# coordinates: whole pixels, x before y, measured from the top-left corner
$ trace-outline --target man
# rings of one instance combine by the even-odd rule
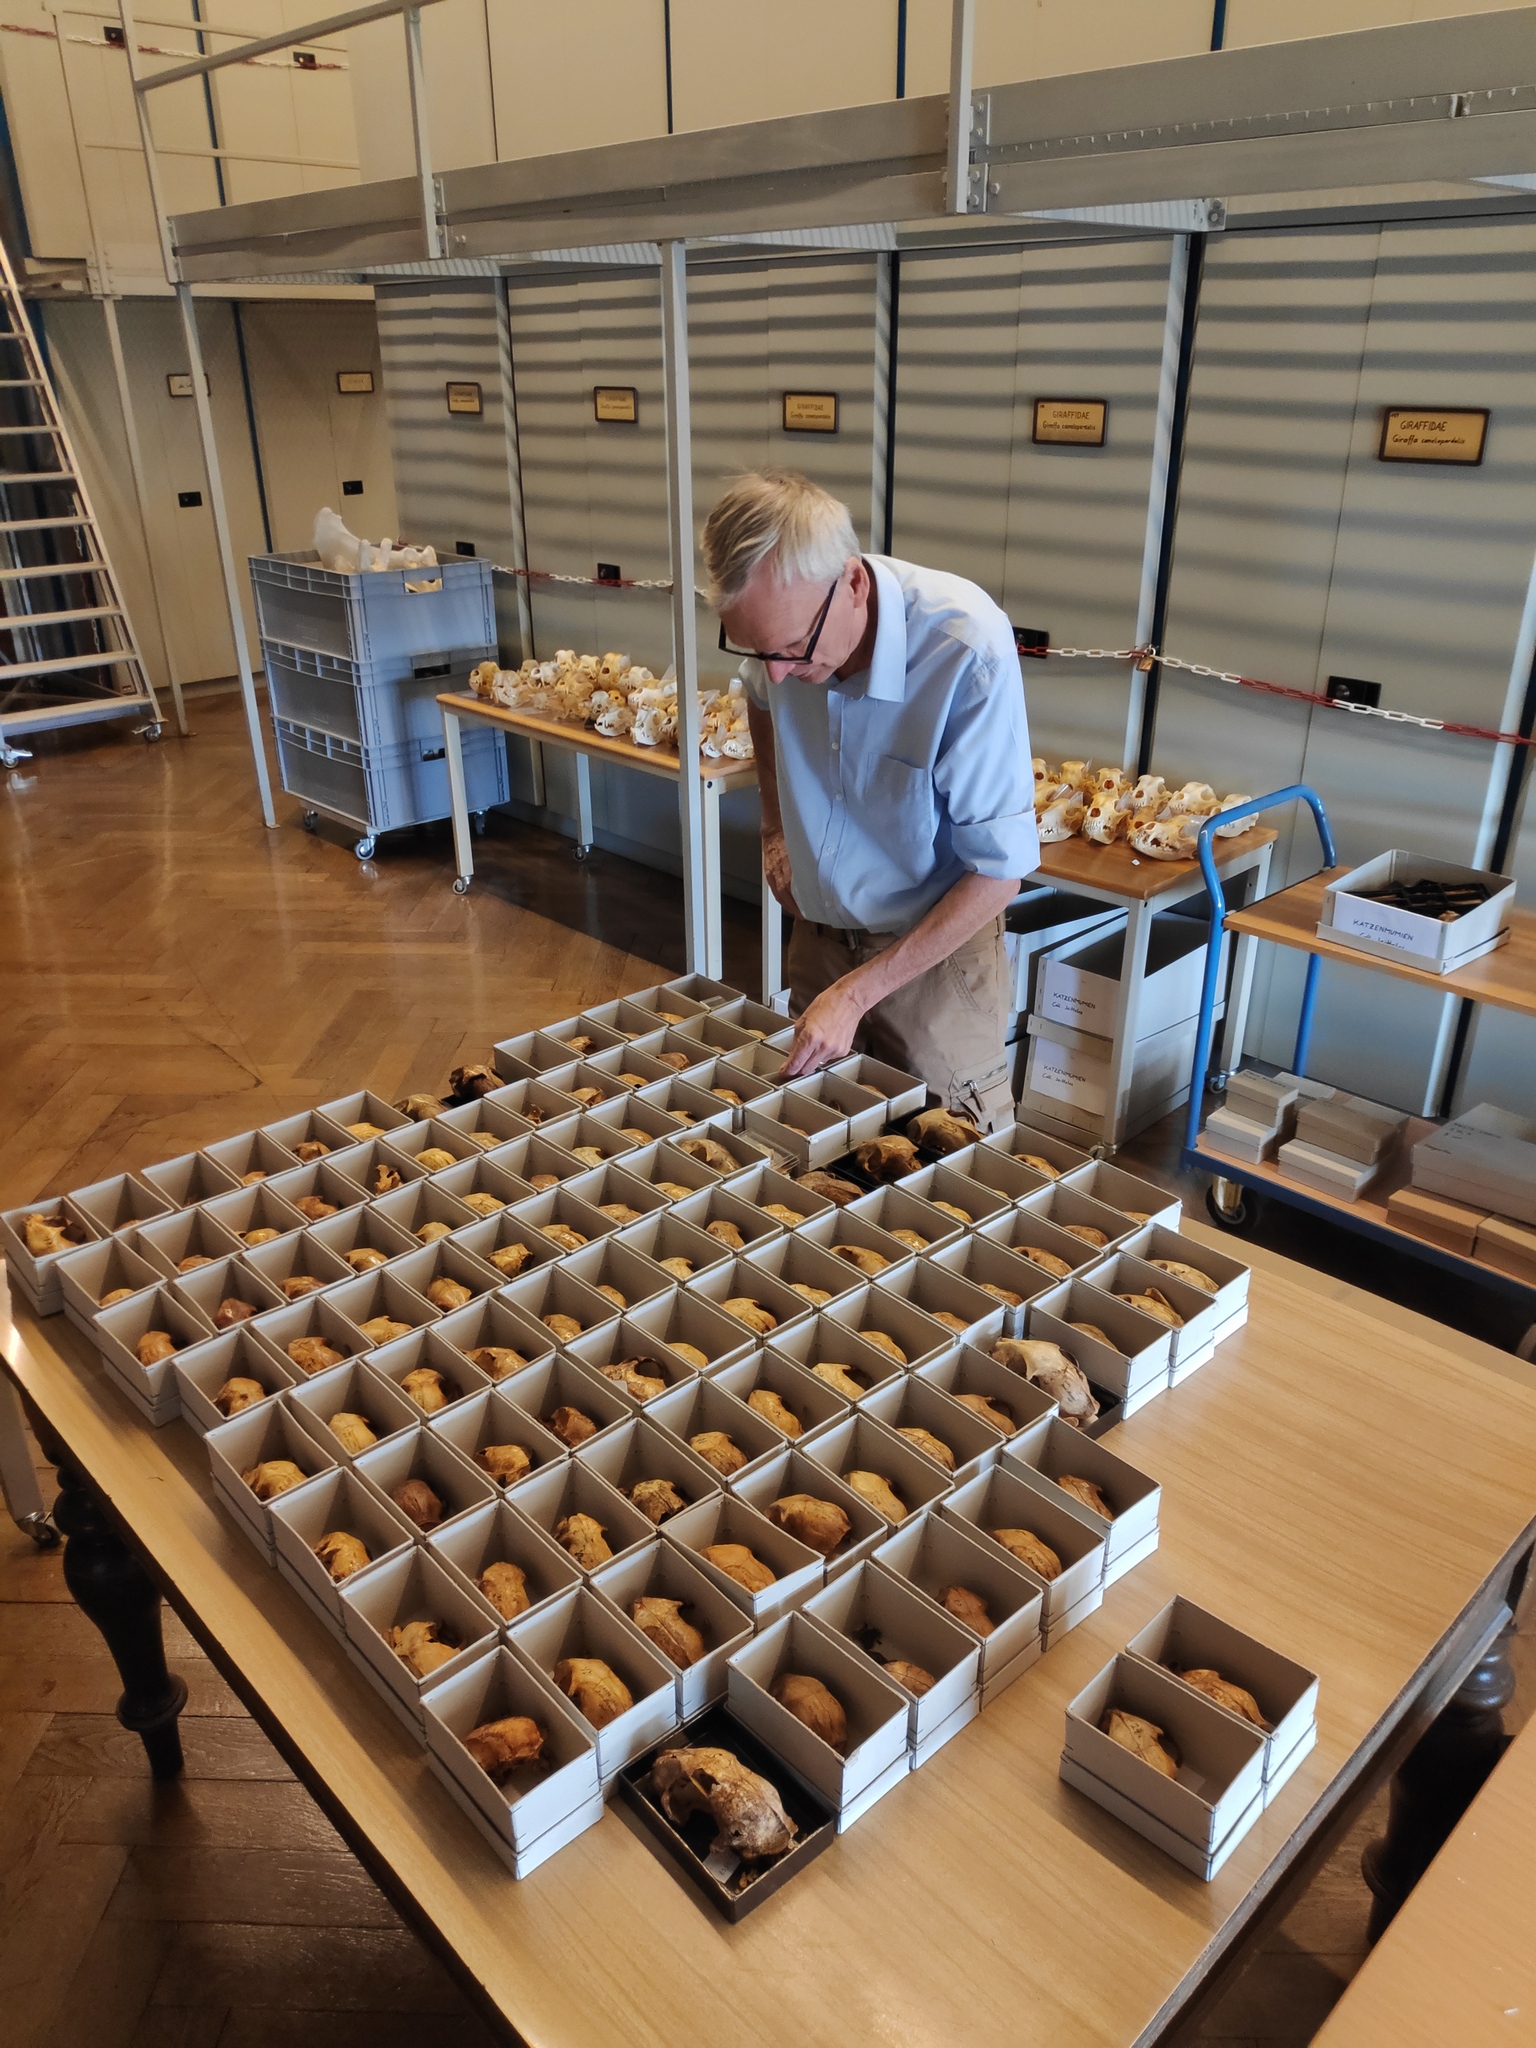
[[[1038,861],[1031,756],[1018,660],[1009,621],[980,588],[952,575],[860,552],[848,508],[802,476],[778,469],[739,477],[713,508],[703,534],[703,556],[725,651],[740,655],[758,768],[765,872],[779,902],[795,919],[787,963],[796,1033],[784,1076],[804,1075],[855,1049],[921,1077],[940,1102],[988,1128],[1013,1116],[1004,1045],[1007,974],[1002,935],[1004,909]]]

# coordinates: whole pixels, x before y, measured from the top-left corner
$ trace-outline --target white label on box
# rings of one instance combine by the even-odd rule
[[[1341,891],[1335,898],[1333,923],[1335,930],[1351,932],[1398,949],[1434,958],[1439,957],[1439,938],[1443,928],[1438,921],[1409,912],[1397,911],[1385,905],[1353,897]]]
[[[1032,1040],[1028,1079],[1029,1086],[1037,1092],[1075,1105],[1095,1114],[1103,1114],[1107,1103],[1107,1088],[1101,1076],[1107,1073],[1108,1062],[1084,1053],[1081,1049],[1060,1044],[1043,1036]]]

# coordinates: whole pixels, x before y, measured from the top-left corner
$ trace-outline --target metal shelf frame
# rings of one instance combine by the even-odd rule
[[[974,0],[952,0],[949,93],[434,173],[425,116],[419,9],[434,0],[384,0],[155,73],[139,74],[131,0],[118,0],[165,268],[181,309],[223,574],[265,815],[274,822],[211,418],[205,397],[191,286],[245,280],[307,284],[551,273],[549,265],[657,272],[662,312],[673,636],[683,756],[698,748],[697,647],[687,326],[689,249],[791,259],[813,249],[960,250],[1022,240],[1173,238],[1138,617],[1138,643],[1151,638],[1177,494],[1179,425],[1188,390],[1178,371],[1200,266],[1190,256],[1199,238],[1236,226],[1536,211],[1536,7],[1331,36],[974,90]],[[282,49],[391,15],[403,16],[414,147],[414,175],[167,217],[156,160],[148,96],[256,52]],[[722,935],[706,889],[707,847],[694,777],[679,777],[689,969],[719,978]],[[1158,677],[1130,669],[1126,760],[1136,758]]]

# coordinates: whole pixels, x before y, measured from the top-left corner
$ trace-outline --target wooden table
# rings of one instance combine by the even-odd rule
[[[1318,2048],[1475,2048],[1494,2043],[1507,2048],[1536,2041],[1536,1726],[1527,1724],[1365,1963],[1315,2040]]]
[[[10,1371],[89,1488],[125,1530],[196,1635],[380,1882],[509,2037],[547,2048],[712,2048],[739,2039],[794,2048],[845,2048],[848,2041],[966,2042],[968,2048],[1091,2048],[1154,2041],[1213,1988],[1247,1937],[1275,1918],[1387,1769],[1394,1768],[1501,1626],[1510,1578],[1536,1537],[1536,1395],[1528,1368],[1459,1339],[1442,1349],[1430,1323],[1387,1305],[1384,1321],[1286,1261],[1256,1263],[1250,1324],[1208,1366],[1118,1429],[1112,1443],[1164,1484],[1161,1549],[1109,1591],[1102,1608],[757,1914],[734,1929],[715,1921],[613,1814],[518,1885],[429,1776],[424,1756],[345,1659],[341,1649],[212,1504],[203,1447],[182,1424],[154,1432],[134,1417],[69,1324],[16,1309],[0,1340]],[[1209,1886],[1058,1781],[1065,1704],[1175,1590],[1204,1603],[1320,1673],[1318,1746]]]
[[[508,709],[469,695],[445,692],[437,699],[443,715],[456,859],[455,893],[465,894],[474,875],[473,844],[462,759],[462,725],[467,722],[530,742],[536,806],[545,804],[542,750],[550,745],[575,757],[577,797],[577,860],[584,860],[590,852],[594,830],[589,763],[595,758],[680,785],[681,763],[676,748],[639,746],[629,739],[603,737],[594,730]],[[717,980],[723,974],[719,798],[729,790],[756,784],[755,761],[701,760],[698,765],[699,831],[702,844],[702,873],[691,874],[688,823],[683,820],[682,847],[690,968]],[[782,985],[781,923],[778,905],[763,879],[762,1001],[767,1002]]]
[[[1138,855],[1124,840],[1105,847],[1076,836],[1042,846],[1040,865],[1030,879],[1126,909],[1127,925],[1114,1020],[1107,1108],[1098,1129],[1049,1114],[1037,1095],[1029,1098],[1029,1120],[1074,1143],[1082,1143],[1087,1130],[1112,1150],[1134,1133],[1129,1120],[1129,1098],[1137,1042],[1148,938],[1154,914],[1206,894],[1202,872],[1196,860],[1161,861]],[[1277,831],[1256,826],[1239,837],[1212,840],[1213,854],[1228,889],[1240,880],[1250,895],[1262,895]],[[1235,950],[1218,1067],[1229,1067],[1228,1048],[1242,1043],[1254,967],[1254,939],[1240,938]],[[1139,1118],[1138,1130],[1186,1098],[1188,1089]]]

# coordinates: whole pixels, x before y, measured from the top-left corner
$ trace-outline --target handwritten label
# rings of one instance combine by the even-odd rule
[[[784,432],[835,434],[838,430],[839,399],[836,393],[784,392],[782,400],[782,426]]]
[[[1040,444],[1102,446],[1105,440],[1107,417],[1107,400],[1060,398],[1037,398],[1034,408],[1033,442]]]
[[[638,424],[638,393],[636,387],[594,387],[593,396],[595,418],[599,423]]]
[[[1396,949],[1434,959],[1439,957],[1441,938],[1445,929],[1438,921],[1409,912],[1400,912],[1340,892],[1335,899],[1333,922],[1336,930],[1350,933]]]
[[[1437,409],[1386,408],[1378,457],[1384,461],[1405,461],[1476,466],[1482,462],[1489,419],[1488,409],[1441,410]]]
[[[372,394],[374,390],[374,378],[371,370],[356,370],[352,371],[337,371],[336,376],[337,393],[351,395],[361,395]]]
[[[450,415],[480,415],[482,411],[482,391],[479,382],[451,381],[445,385],[447,409]]]

